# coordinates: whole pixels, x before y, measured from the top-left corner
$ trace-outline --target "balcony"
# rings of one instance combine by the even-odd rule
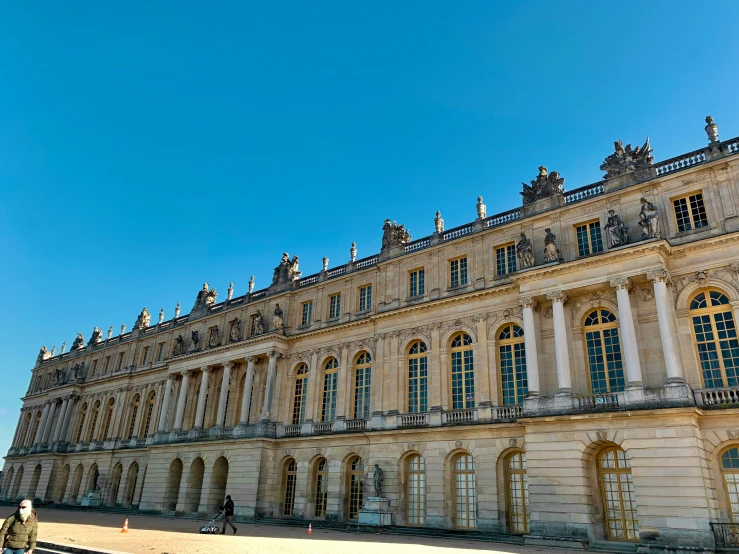
[[[733,523],[724,523],[710,522],[711,529],[713,533],[716,547],[719,549],[729,549],[733,550],[739,548],[739,524]]]
[[[694,390],[695,401],[697,406],[710,409],[734,407],[739,406],[739,387],[725,387],[727,388],[705,389]]]

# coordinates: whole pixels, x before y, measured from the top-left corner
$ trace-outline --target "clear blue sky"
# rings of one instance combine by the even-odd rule
[[[267,285],[283,251],[299,255],[304,276],[320,270],[323,255],[335,266],[348,260],[350,242],[357,241],[360,258],[379,251],[383,218],[405,223],[415,238],[432,233],[434,212],[440,208],[448,228],[473,220],[477,195],[485,196],[489,216],[520,205],[520,181],[535,178],[539,164],[561,173],[569,190],[601,179],[600,164],[617,139],[640,144],[649,135],[657,161],[706,145],[704,116],[715,116],[723,139],[738,135],[739,2],[724,2],[709,9],[690,2],[471,2],[250,2],[41,2],[5,2],[0,9],[0,243],[1,247],[0,368],[5,402],[0,403],[0,453],[6,453],[39,346],[70,345],[78,330],[88,339],[93,327],[131,326],[144,305],[155,318],[163,306],[169,319],[178,300],[186,314],[205,280],[224,297],[230,280],[242,295],[252,273],[259,289]]]

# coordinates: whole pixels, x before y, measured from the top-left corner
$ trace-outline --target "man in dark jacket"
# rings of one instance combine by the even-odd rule
[[[35,510],[33,510],[31,500],[23,500],[14,514],[7,518],[0,529],[0,544],[2,546],[4,554],[32,554],[36,548],[37,530],[37,516]]]
[[[226,495],[226,501],[221,508],[224,512],[224,520],[223,529],[221,534],[225,534],[226,528],[226,524],[230,525],[233,530],[233,533],[236,534],[237,528],[233,525],[232,520],[234,513],[234,503],[231,499],[230,495]]]

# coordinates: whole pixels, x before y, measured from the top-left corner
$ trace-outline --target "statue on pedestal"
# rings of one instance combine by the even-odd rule
[[[718,126],[710,115],[705,118],[706,123],[705,130],[708,136],[710,144],[715,144],[719,142]]]
[[[258,310],[254,316],[253,331],[252,335],[258,335],[264,333],[264,322],[262,314],[260,310]]]
[[[142,330],[148,328],[151,320],[151,316],[146,307],[145,306],[137,318],[137,319],[134,325],[134,330]]]
[[[164,310],[164,308],[161,308],[159,315],[158,323],[160,324],[163,322],[165,313]]]
[[[279,285],[292,282],[300,278],[302,274],[298,269],[299,265],[299,259],[296,254],[291,261],[288,253],[283,253],[280,264],[274,269],[272,285]]]
[[[639,225],[642,229],[642,239],[661,238],[660,235],[658,214],[659,214],[657,207],[645,198],[641,198],[641,203],[640,218]]]
[[[84,345],[84,338],[82,334],[83,333],[78,333],[77,336],[73,342],[71,349],[72,351],[81,349]]]
[[[37,359],[37,363],[40,363],[50,358],[52,356],[51,355],[48,351],[45,345],[43,346],[42,346],[39,352]]]
[[[404,225],[399,225],[395,222],[391,222],[389,219],[385,219],[383,227],[382,250],[407,243],[411,241],[411,234],[405,229]]]
[[[94,345],[98,344],[103,341],[102,340],[102,331],[100,330],[95,326],[91,337],[89,341],[88,340],[88,345]]]
[[[195,330],[191,332],[191,346],[189,350],[190,352],[194,352],[198,350],[199,348],[200,339],[199,335],[199,331]]]
[[[208,346],[210,347],[214,347],[218,346],[218,328],[219,327],[215,326],[210,329],[209,336]]]
[[[174,346],[172,355],[177,356],[182,354],[184,350],[184,339],[181,334],[175,339],[175,344]]]
[[[525,269],[533,266],[535,262],[533,250],[533,246],[530,240],[526,238],[525,234],[521,233],[519,242],[516,247],[516,252],[518,264],[518,269]]]
[[[378,464],[375,464],[373,479],[375,492],[376,497],[382,497],[382,484],[384,477],[384,471],[380,468]]]
[[[96,491],[100,490],[99,483],[98,484],[100,474],[98,469],[99,468],[95,467],[95,471],[93,475],[92,490]]]
[[[229,287],[227,291],[227,300],[231,300],[233,296],[234,288],[233,282],[229,282]]]
[[[610,248],[622,246],[629,242],[628,231],[627,227],[624,224],[619,215],[618,216],[612,208],[608,212],[608,219],[605,228]]]
[[[254,276],[252,275],[249,282],[248,287],[248,292],[250,295],[253,291],[255,283]]]
[[[437,210],[436,215],[436,216],[434,220],[435,230],[436,233],[440,233],[444,231],[444,221],[441,217],[441,212]]]
[[[274,311],[273,322],[273,330],[283,330],[283,311],[277,303]]]
[[[551,262],[558,261],[560,257],[560,253],[558,248],[556,244],[556,235],[552,233],[550,227],[545,229],[546,234],[545,239],[544,258],[545,262]]]
[[[215,288],[209,289],[209,283],[204,283],[202,289],[198,293],[195,304],[193,307],[192,312],[196,312],[202,310],[211,306],[216,303],[217,293]]]
[[[554,172],[548,173],[548,169],[544,166],[540,166],[538,175],[536,179],[531,181],[531,186],[523,183],[523,190],[521,194],[523,198],[523,205],[525,206],[541,199],[563,194],[564,190],[563,184],[565,179],[560,177],[559,172]]]

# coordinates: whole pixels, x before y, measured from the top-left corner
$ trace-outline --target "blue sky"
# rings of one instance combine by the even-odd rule
[[[223,300],[230,280],[240,296],[254,273],[257,289],[267,286],[283,251],[299,255],[304,276],[320,270],[323,255],[335,266],[348,261],[350,243],[356,240],[361,258],[379,251],[383,218],[405,223],[415,239],[432,233],[434,213],[440,208],[448,228],[473,220],[477,195],[483,195],[491,215],[520,205],[521,182],[535,178],[539,164],[561,173],[569,190],[601,179],[600,164],[617,139],[640,144],[649,135],[657,161],[705,146],[704,116],[714,115],[724,140],[739,134],[736,93],[739,83],[739,2],[722,3],[719,12],[700,9],[692,2],[489,2],[223,2],[215,3],[10,2],[0,6],[0,281],[4,292],[0,310],[0,369],[5,398],[0,407],[0,453],[6,453],[39,346],[70,345],[78,330],[88,339],[93,327],[131,327],[143,305],[155,318],[163,306],[169,319],[178,301],[186,314],[205,280],[217,288]]]

